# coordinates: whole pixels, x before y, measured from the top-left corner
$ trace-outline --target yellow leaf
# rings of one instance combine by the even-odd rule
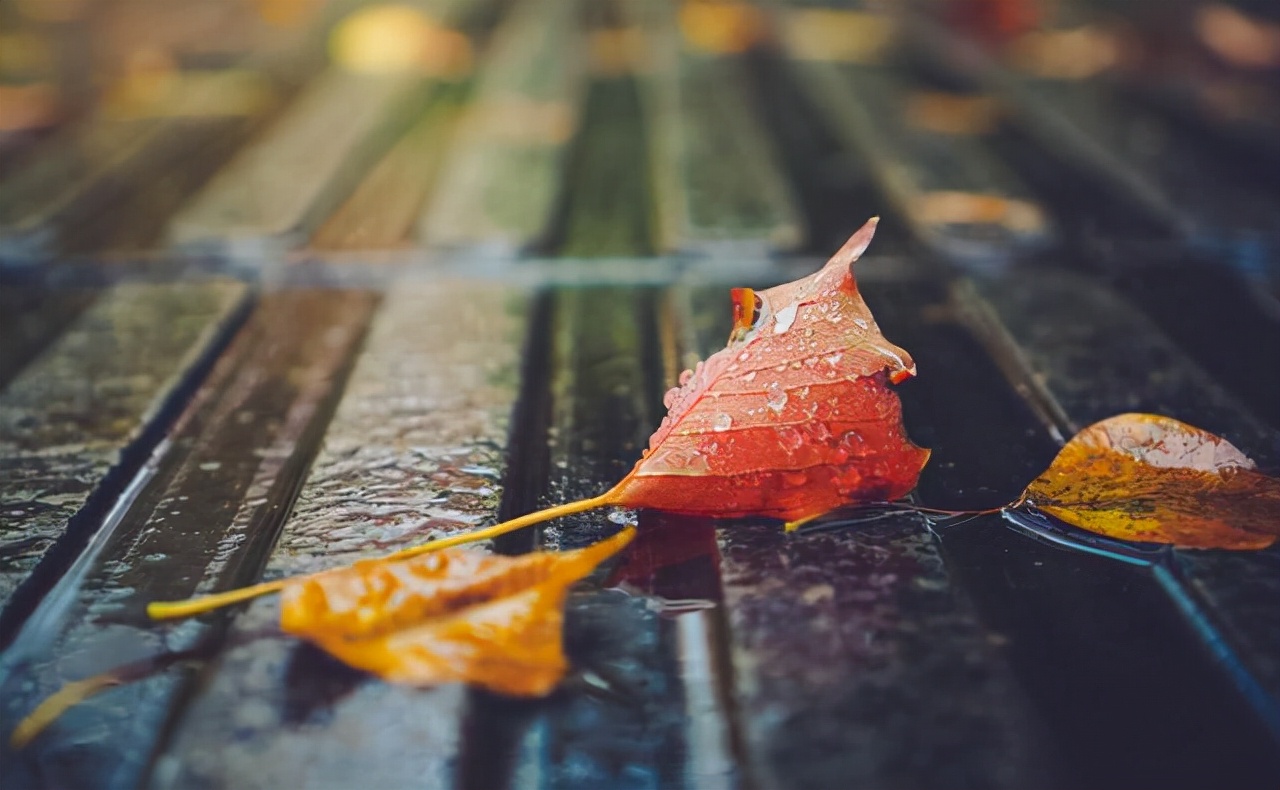
[[[286,582],[282,592],[281,629],[307,640],[351,666],[394,682],[421,686],[458,681],[479,685],[498,693],[516,696],[540,696],[550,693],[568,668],[562,647],[563,604],[569,587],[630,542],[635,530],[628,528],[611,538],[581,550],[510,557],[453,549],[397,560],[372,560]]]
[[[1265,549],[1280,535],[1280,480],[1257,472],[1254,463],[1225,439],[1171,418],[1150,414],[1125,414],[1102,421],[1083,430],[1064,446],[1047,471],[1027,487],[1022,500],[1072,525],[1113,538],[1162,543],[1191,548]]]

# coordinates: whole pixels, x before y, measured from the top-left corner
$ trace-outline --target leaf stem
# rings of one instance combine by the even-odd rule
[[[617,500],[616,487],[602,495],[555,506],[527,514],[495,525],[429,542],[398,551],[380,558],[383,561],[396,561],[456,546],[497,537],[525,527],[552,519],[614,504]],[[146,614],[154,620],[168,620],[188,617],[280,591],[293,579],[282,579],[206,596],[178,601],[149,603]]]

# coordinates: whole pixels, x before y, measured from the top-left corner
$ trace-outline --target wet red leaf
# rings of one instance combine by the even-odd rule
[[[897,499],[912,490],[929,452],[910,443],[902,424],[900,402],[888,384],[915,375],[915,366],[907,352],[885,340],[858,290],[851,269],[874,235],[876,220],[871,220],[820,271],[800,280],[758,292],[740,288],[734,292],[735,328],[728,346],[681,376],[680,386],[667,393],[668,413],[636,467],[607,496],[610,503],[722,518],[757,515],[798,522],[846,504]]]

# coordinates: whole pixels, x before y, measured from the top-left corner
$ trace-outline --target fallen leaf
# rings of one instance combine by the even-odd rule
[[[680,376],[680,385],[666,394],[668,413],[631,472],[609,491],[595,497],[554,506],[494,525],[412,547],[385,559],[399,560],[505,534],[526,526],[599,507],[620,506],[715,518],[762,516],[786,520],[788,529],[844,505],[895,500],[913,489],[930,452],[911,443],[903,428],[900,402],[890,386],[916,374],[909,353],[885,340],[857,288],[851,268],[871,242],[878,220],[872,218],[818,272],[794,282],[760,291],[733,289],[734,329],[726,347]],[[150,603],[147,611],[154,620],[185,617],[282,590],[287,582],[278,580],[196,599]],[[391,660],[375,660],[375,649],[357,651],[367,663],[382,666]]]
[[[606,495],[608,503],[722,518],[756,515],[800,522],[846,504],[899,499],[913,488],[929,454],[906,438],[898,397],[888,385],[916,374],[909,353],[885,340],[856,286],[851,267],[870,243],[877,223],[873,218],[819,271],[798,281],[757,292],[746,289],[735,290],[735,331],[726,347],[681,376],[680,386],[666,393],[667,416],[651,438],[648,450],[627,477]]]
[[[1250,459],[1223,438],[1168,417],[1151,414],[1121,414],[1085,428],[1063,447],[1046,472],[1029,485],[1020,500],[1072,525],[1113,538],[1135,541],[1166,543],[1189,548],[1260,549],[1270,546],[1280,532],[1280,480],[1260,473]]]
[[[465,550],[444,551],[398,560],[367,560],[355,565],[287,581],[282,590],[281,628],[286,632],[304,638],[347,664],[394,682],[422,686],[457,681],[472,683],[498,693],[515,696],[541,696],[550,693],[568,668],[562,647],[563,607],[568,588],[629,542],[635,531],[629,527],[611,538],[581,550],[558,553],[535,553],[512,557]]]

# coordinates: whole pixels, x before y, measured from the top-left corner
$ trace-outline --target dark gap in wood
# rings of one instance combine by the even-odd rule
[[[826,257],[833,252],[872,215],[879,215],[883,220],[877,231],[874,249],[877,255],[917,254],[917,248],[909,236],[906,224],[876,187],[869,168],[856,152],[844,150],[819,109],[809,101],[777,53],[757,51],[744,58],[758,117],[774,140],[781,164],[790,181],[808,226],[807,242],[800,253]]]
[[[634,257],[654,254],[653,239],[652,194],[648,179],[648,154],[643,135],[637,85],[632,77],[593,78],[588,91],[583,121],[569,156],[566,180],[546,244],[540,249],[548,254],[566,257]]]
[[[100,528],[119,498],[135,480],[188,402],[248,317],[256,298],[244,298],[221,324],[212,340],[166,395],[136,439],[120,453],[119,460],[96,486],[81,509],[68,521],[65,531],[32,572],[15,591],[0,613],[0,650],[9,646],[25,621],[75,562]]]

